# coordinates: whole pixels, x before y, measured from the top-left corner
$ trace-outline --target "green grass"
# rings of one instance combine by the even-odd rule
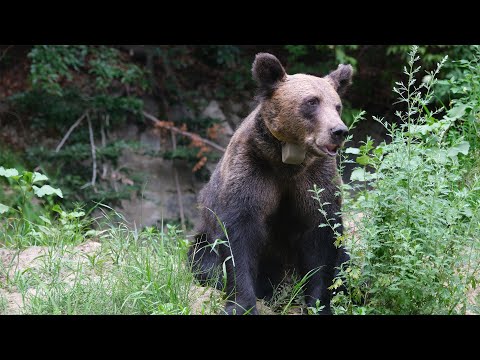
[[[191,270],[187,265],[188,242],[183,234],[176,226],[166,225],[164,231],[154,228],[146,228],[140,231],[128,228],[122,218],[116,223],[106,212],[96,224],[101,230],[90,230],[92,221],[85,217],[75,217],[75,223],[62,224],[62,216],[50,222],[48,231],[55,236],[47,237],[41,232],[35,233],[42,241],[30,239],[31,243],[10,241],[17,238],[14,233],[19,227],[11,225],[3,238],[10,240],[8,248],[1,242],[3,254],[0,264],[0,287],[4,292],[17,293],[24,301],[20,314],[62,314],[69,315],[96,314],[100,315],[127,314],[133,315],[148,314],[188,315],[193,314],[223,314],[224,301],[222,292],[198,286]],[[297,279],[298,281],[286,280],[275,292],[273,300],[260,305],[260,313],[276,314],[307,313],[300,294],[306,279]],[[0,293],[0,313],[11,313],[4,298]],[[67,226],[71,231],[70,235],[60,236]],[[34,230],[37,224],[30,224]]]
[[[186,266],[187,243],[175,227],[168,227],[167,233],[151,228],[136,232],[119,223],[96,233],[97,237],[84,237],[96,241],[83,244],[83,248],[77,243],[55,242],[42,248],[43,251],[37,253],[34,262],[23,268],[7,272],[15,266],[15,261],[1,269],[6,280],[3,286],[21,293],[25,300],[25,305],[22,312],[26,314],[188,314],[192,313],[190,294],[193,279],[193,275]],[[85,251],[86,246],[95,247],[89,251]]]

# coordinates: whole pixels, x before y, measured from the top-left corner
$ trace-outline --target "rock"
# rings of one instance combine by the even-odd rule
[[[121,200],[121,205],[122,209],[118,209],[125,217],[131,227],[135,225],[138,229],[144,226],[160,226],[162,220],[176,220],[180,218],[179,207],[176,183],[173,174],[173,162],[159,157],[154,157],[142,155],[129,151],[125,151],[123,155],[119,158],[119,162],[125,167],[136,173],[143,175],[145,181],[141,184],[142,192],[135,195],[133,193],[131,199],[125,200]],[[174,165],[177,170],[180,188],[182,195],[182,202],[184,210],[184,215],[191,223],[195,223],[199,216],[197,208],[196,195],[201,184],[196,183],[193,176],[191,167],[186,163],[177,160]]]
[[[223,121],[227,120],[225,115],[221,109],[219,104],[216,100],[212,100],[205,109],[201,112],[201,117],[208,118],[217,119]]]
[[[154,128],[148,128],[147,130],[141,133],[140,137],[140,141],[143,147],[145,147],[156,152],[160,152],[161,146],[160,137],[158,133],[158,130]]]
[[[231,112],[236,114],[240,114],[245,111],[244,106],[245,108],[244,104],[232,102],[230,102],[230,108]]]
[[[113,131],[110,131],[109,134],[112,138],[117,140],[134,141],[138,140],[139,136],[139,128],[135,124],[129,123],[124,126],[117,128]]]

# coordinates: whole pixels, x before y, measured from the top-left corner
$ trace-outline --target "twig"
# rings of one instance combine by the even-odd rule
[[[97,166],[96,159],[96,150],[94,140],[94,136],[92,127],[89,115],[87,114],[87,120],[89,131],[90,142],[92,155],[92,160],[93,164],[91,185],[95,187],[96,179]]]
[[[225,148],[224,148],[217,144],[207,139],[203,138],[198,135],[185,131],[183,131],[174,126],[171,126],[163,124],[162,122],[152,115],[144,111],[143,113],[145,117],[152,121],[157,127],[160,127],[182,135],[194,139],[198,139],[207,145],[221,152],[225,152]]]
[[[61,149],[65,142],[76,127],[78,126],[88,113],[88,111],[87,111],[82,114],[82,115],[69,129],[57,147],[55,152],[58,153],[60,149]]]

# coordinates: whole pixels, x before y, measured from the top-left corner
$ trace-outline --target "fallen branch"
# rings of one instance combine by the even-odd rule
[[[73,131],[81,122],[87,115],[88,113],[88,111],[87,111],[82,114],[82,115],[69,129],[57,147],[55,151],[57,154]]]
[[[225,148],[224,148],[217,144],[207,139],[203,138],[196,134],[191,133],[186,131],[183,131],[178,128],[174,126],[167,125],[152,115],[144,111],[143,113],[145,117],[152,121],[154,123],[156,127],[163,128],[168,130],[182,135],[193,139],[197,139],[201,141],[207,145],[221,152],[225,152]]]

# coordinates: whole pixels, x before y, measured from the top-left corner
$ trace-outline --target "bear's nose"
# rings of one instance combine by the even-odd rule
[[[348,134],[349,130],[348,129],[345,125],[340,125],[336,127],[331,129],[332,136],[337,139],[345,139]]]

